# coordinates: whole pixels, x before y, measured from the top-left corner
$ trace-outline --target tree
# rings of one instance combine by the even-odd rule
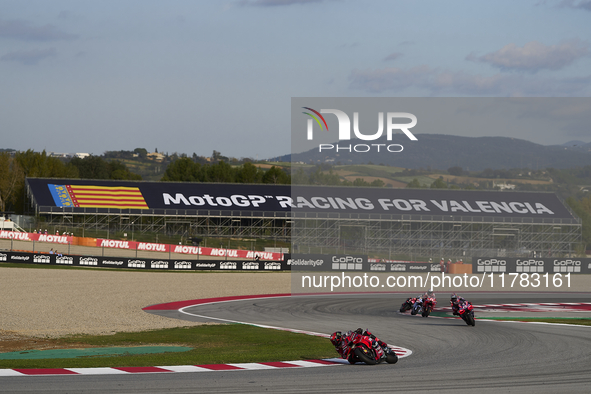
[[[384,187],[385,185],[385,183],[380,179],[376,179],[370,183],[370,186],[373,187]]]
[[[207,169],[208,176],[211,182],[216,182],[232,183],[235,181],[234,172],[233,168],[226,162],[222,160],[218,163],[214,165],[209,166]]]
[[[442,177],[440,177],[434,181],[431,185],[430,188],[435,189],[447,189],[448,187]]]
[[[139,180],[143,179],[140,175],[133,173],[127,168],[125,164],[117,160],[108,161],[99,156],[92,155],[82,159],[75,157],[70,160],[69,165],[76,169],[79,174],[73,178],[92,179],[105,179],[128,180]]]
[[[452,167],[451,167],[447,170],[450,175],[459,176],[463,175],[463,171],[462,167],[456,166]]]
[[[181,158],[174,161],[168,165],[162,178],[161,177],[161,181],[188,182],[197,182],[202,181],[200,174],[201,165],[192,161],[191,159],[187,158]]]
[[[297,185],[305,185],[309,183],[309,179],[308,177],[302,168],[298,168],[292,176],[292,184]]]
[[[422,186],[418,179],[416,178],[415,178],[405,186],[407,187],[405,188],[422,188]]]
[[[240,183],[261,183],[264,172],[250,162],[246,162],[237,170],[236,177],[236,181]]]
[[[0,152],[0,211],[4,211],[8,208],[13,209],[17,195],[17,190],[22,189],[24,181],[24,174],[15,159],[7,152]]]
[[[273,184],[290,184],[290,176],[283,170],[277,167],[273,166],[268,170],[266,171],[262,178],[262,183]]]
[[[110,179],[110,171],[108,162],[99,156],[90,155],[82,159],[75,157],[71,159],[70,163],[78,168],[80,178],[85,179]]]
[[[142,180],[142,177],[140,175],[130,172],[126,165],[121,162],[117,161],[110,161],[109,164],[109,170],[110,172],[109,179],[116,180]]]
[[[147,157],[148,151],[144,148],[136,148],[133,152],[138,154],[138,156],[142,159],[146,159]]]

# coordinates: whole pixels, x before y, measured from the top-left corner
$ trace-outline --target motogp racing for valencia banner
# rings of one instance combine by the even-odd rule
[[[172,212],[190,214],[206,211],[247,211],[281,213],[285,216],[290,212],[355,214],[365,216],[372,214],[446,216],[467,216],[548,219],[575,219],[554,193],[413,189],[337,187],[203,183],[174,183],[26,178],[35,202],[41,213],[58,208],[70,212],[113,212],[113,209],[125,210],[129,209],[147,213],[151,211],[161,214]]]

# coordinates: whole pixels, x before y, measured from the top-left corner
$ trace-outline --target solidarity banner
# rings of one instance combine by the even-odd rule
[[[293,271],[347,271],[370,272],[440,272],[440,268],[439,264],[424,262],[376,259],[366,256],[339,254],[292,254],[285,257],[288,263]]]

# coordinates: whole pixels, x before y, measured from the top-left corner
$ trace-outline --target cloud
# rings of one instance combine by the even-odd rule
[[[387,56],[382,60],[387,61],[392,61],[397,59],[402,56],[402,53],[394,52]]]
[[[556,45],[547,46],[536,41],[526,43],[523,47],[519,47],[512,43],[505,46],[498,51],[489,53],[478,57],[472,54],[467,57],[466,60],[481,62],[490,64],[503,70],[514,70],[532,72],[536,72],[543,69],[552,70],[559,70],[571,64],[589,53],[588,47],[589,45],[579,40],[569,40]]]
[[[238,3],[239,5],[248,6],[272,7],[279,6],[287,6],[299,4],[301,5],[306,4],[323,2],[325,0],[243,0]]]
[[[475,75],[463,72],[440,71],[427,66],[418,66],[407,69],[397,68],[386,68],[374,70],[353,70],[349,77],[351,89],[361,90],[372,93],[396,92],[402,94],[405,89],[412,88],[426,89],[434,95],[442,95],[446,94],[457,95],[486,96],[571,96],[591,86],[591,75],[583,77],[562,79],[548,78],[541,78],[512,74],[496,74],[491,76]]]
[[[559,5],[559,7],[567,8],[580,9],[588,11],[591,11],[591,0],[582,0],[578,1],[574,0],[563,0]]]
[[[26,65],[37,65],[40,61],[49,57],[57,56],[56,48],[48,48],[50,49],[40,50],[20,51],[10,52],[0,57],[1,61],[9,61],[20,63]]]
[[[0,20],[0,38],[7,38],[28,41],[45,41],[72,40],[78,38],[78,35],[67,33],[57,29],[55,26],[49,24],[42,26],[31,26],[28,22],[20,20]]]

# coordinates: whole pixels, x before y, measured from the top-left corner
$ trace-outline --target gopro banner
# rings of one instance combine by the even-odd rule
[[[477,257],[472,259],[473,272],[478,273],[571,273],[591,274],[591,258],[489,258]]]
[[[0,262],[55,265],[74,266],[81,266],[111,268],[143,269],[160,270],[175,270],[179,271],[186,270],[245,271],[276,271],[289,270],[290,268],[286,261],[276,261],[214,260],[197,260],[128,258],[93,256],[77,256],[19,252],[0,252]]]

